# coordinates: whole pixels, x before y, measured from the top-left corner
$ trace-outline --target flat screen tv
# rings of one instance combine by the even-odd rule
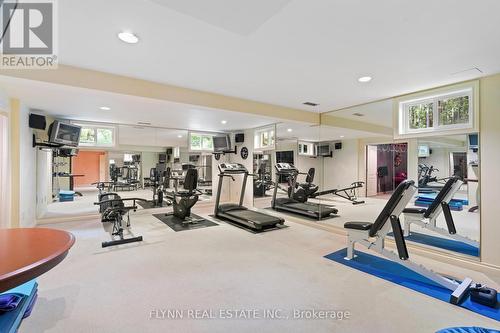
[[[472,147],[478,147],[479,143],[479,141],[478,134],[471,134],[469,135],[468,136],[469,142],[469,146]]]
[[[231,143],[229,135],[218,135],[213,137],[213,144],[214,152],[223,152],[231,150]]]
[[[56,120],[49,126],[49,142],[53,143],[70,146],[74,146],[75,147],[79,145],[79,141],[80,137],[81,127],[73,124],[65,123]]]
[[[320,156],[330,156],[331,154],[331,148],[330,144],[319,144],[317,147],[317,155]]]
[[[430,155],[430,150],[428,145],[419,145],[418,148],[418,157],[429,157]]]

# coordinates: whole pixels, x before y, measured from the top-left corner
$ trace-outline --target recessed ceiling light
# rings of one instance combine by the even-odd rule
[[[222,120],[221,123],[222,124],[227,124],[227,121],[226,120]]]
[[[345,136],[344,135],[340,135],[340,138],[344,138]]]
[[[288,127],[287,132],[292,132],[292,130],[293,129],[289,128]]]
[[[111,108],[106,106],[102,106],[98,108],[101,110],[107,111],[111,110]]]
[[[362,83],[366,83],[371,81],[372,79],[372,77],[370,76],[364,76],[359,78],[358,77],[358,81]]]
[[[179,135],[176,137],[181,138],[182,138],[182,135]]]
[[[135,34],[131,32],[127,32],[123,31],[123,32],[118,33],[118,38],[124,42],[126,43],[133,44],[138,43],[139,39]]]

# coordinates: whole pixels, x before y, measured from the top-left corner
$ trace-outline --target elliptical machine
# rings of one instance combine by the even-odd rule
[[[167,197],[172,201],[173,207],[173,212],[166,213],[166,216],[172,215],[181,220],[183,224],[196,223],[204,221],[204,219],[199,219],[191,217],[191,209],[199,199],[199,196],[202,192],[197,189],[198,177],[198,170],[193,168],[186,170],[183,185],[183,190],[178,190],[176,183],[175,191],[167,193]]]
[[[160,171],[156,168],[151,168],[150,171],[150,180],[152,188],[153,193],[153,197],[152,202],[154,207],[162,207],[163,205],[163,195],[162,176]]]

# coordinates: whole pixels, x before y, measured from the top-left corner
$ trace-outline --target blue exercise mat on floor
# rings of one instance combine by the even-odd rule
[[[484,328],[480,327],[455,327],[453,328],[449,328],[440,330],[435,333],[499,333],[500,331],[495,329]]]
[[[440,286],[423,276],[395,262],[359,251],[355,251],[356,257],[352,260],[348,260],[344,259],[347,254],[347,249],[345,248],[325,256],[326,258],[358,270],[397,284],[446,302],[449,302],[451,291]],[[467,297],[459,306],[487,317],[500,321],[500,306],[492,308],[473,302]],[[500,302],[500,292],[498,296]]]
[[[443,249],[460,253],[472,256],[479,257],[479,248],[470,245],[465,243],[454,240],[449,239],[435,236],[418,233],[412,231],[409,236],[404,238],[407,240],[426,245],[437,247]],[[393,237],[392,233],[388,233],[389,236]]]

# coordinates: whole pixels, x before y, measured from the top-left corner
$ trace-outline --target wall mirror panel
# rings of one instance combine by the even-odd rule
[[[398,185],[405,180],[412,180],[418,189],[400,219],[406,241],[455,255],[464,256],[474,259],[479,259],[480,216],[479,211],[480,204],[479,191],[480,186],[479,167],[479,136],[475,133],[460,134],[455,131],[450,135],[420,136],[394,139],[393,118],[394,101],[391,99],[322,114],[321,119],[321,142],[329,142],[341,149],[333,149],[331,157],[323,157],[320,190],[349,188],[350,185],[360,185],[351,189],[352,199],[338,196],[339,191],[317,197],[323,202],[331,202],[338,210],[338,217],[322,222],[342,228],[346,221],[361,221],[374,222]]]

